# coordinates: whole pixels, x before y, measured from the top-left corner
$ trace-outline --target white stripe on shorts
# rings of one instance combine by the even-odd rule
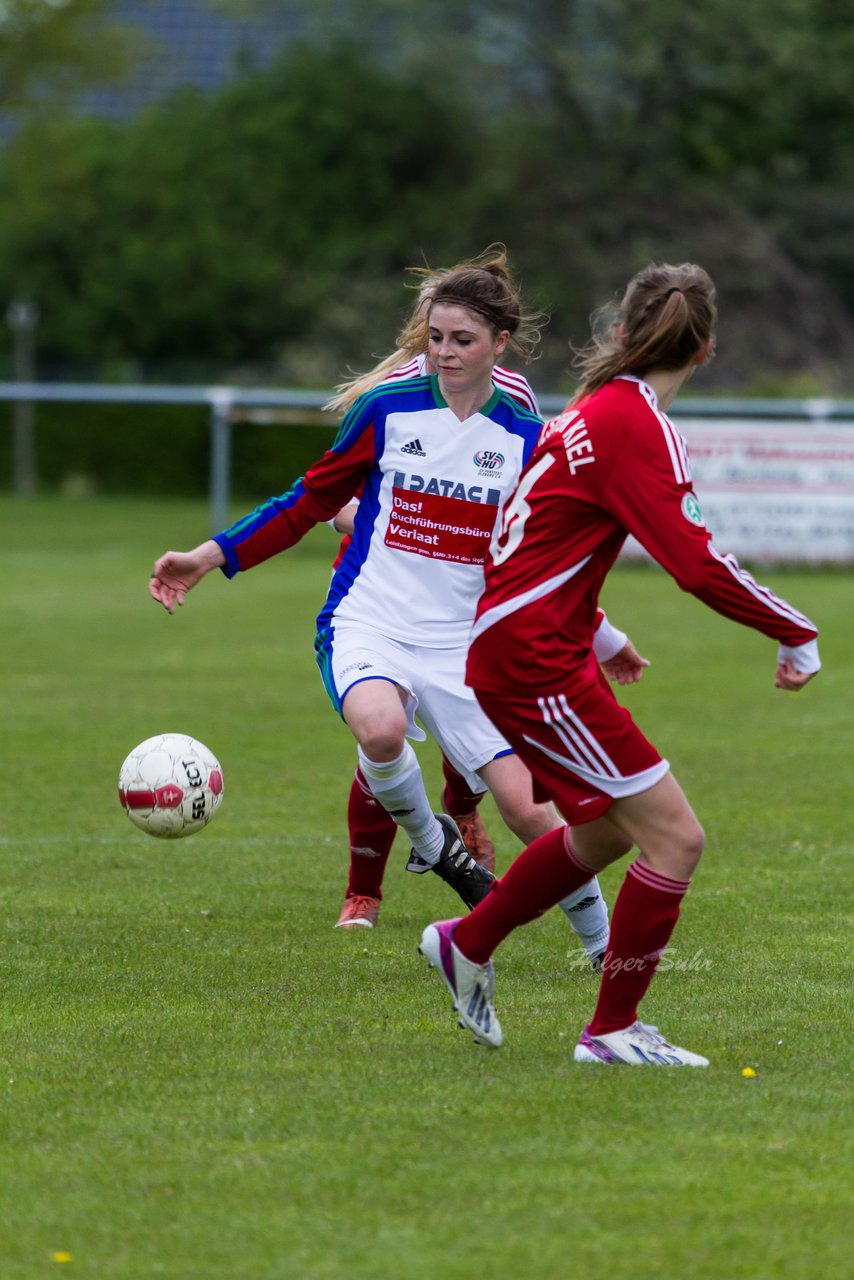
[[[538,704],[543,714],[544,723],[553,730],[567,751],[566,755],[527,735],[523,735],[526,741],[554,761],[615,799],[640,793],[648,789],[665,776],[669,769],[669,762],[664,759],[647,769],[631,775],[622,775],[605,750],[569,705],[565,696],[561,694],[556,697],[538,698]]]
[[[545,724],[553,728],[577,764],[597,773],[616,778],[620,776],[614,763],[580,719],[571,709],[564,694],[557,697],[537,698]]]

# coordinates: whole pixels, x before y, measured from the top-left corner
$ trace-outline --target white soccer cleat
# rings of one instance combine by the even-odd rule
[[[660,1034],[657,1027],[637,1021],[625,1029],[593,1037],[586,1026],[574,1050],[574,1061],[584,1063],[590,1062],[610,1064],[705,1067],[709,1065],[708,1059],[671,1044]]]
[[[464,957],[452,940],[459,918],[433,923],[424,929],[419,950],[439,972],[451,993],[461,1026],[470,1030],[477,1042],[495,1048],[502,1044],[503,1036],[492,1002],[494,987],[494,972],[491,960],[485,965],[478,965]]]

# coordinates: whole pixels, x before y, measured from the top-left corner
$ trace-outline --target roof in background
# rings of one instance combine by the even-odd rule
[[[85,111],[112,118],[123,118],[165,99],[184,87],[214,92],[239,73],[269,65],[287,41],[300,33],[300,19],[283,14],[273,15],[260,6],[252,15],[241,14],[238,4],[231,10],[198,0],[115,0],[108,15],[111,21],[139,26],[146,42],[145,52],[123,86],[92,89],[80,97],[79,106]]]
[[[140,29],[139,57],[122,84],[93,86],[63,105],[63,110],[121,120],[165,100],[184,88],[213,93],[238,76],[269,65],[289,41],[303,33],[306,20],[292,13],[275,12],[263,4],[248,6],[250,12],[236,0],[218,5],[215,0],[111,0],[101,20],[107,24]],[[15,135],[21,116],[14,108],[3,108],[0,98],[0,144]]]

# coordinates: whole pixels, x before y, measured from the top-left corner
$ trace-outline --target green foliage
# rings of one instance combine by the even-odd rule
[[[132,358],[164,364],[205,360],[211,365],[269,364],[282,343],[304,342],[326,307],[335,308],[358,281],[396,276],[418,253],[441,204],[464,174],[469,156],[467,140],[453,136],[451,102],[396,81],[364,63],[351,48],[324,57],[296,48],[271,71],[239,82],[214,99],[189,94],[122,127],[72,118],[21,136],[10,145],[0,176],[0,293],[24,293],[41,301],[40,349],[43,360]],[[370,315],[371,343],[382,337],[382,326]]]
[[[850,735],[850,576],[832,573],[778,574],[772,584],[820,622],[826,671],[796,698],[772,689],[773,644],[706,611],[657,570],[627,569],[611,575],[607,606],[653,662],[642,683],[624,695],[650,736],[665,750],[707,830],[708,848],[684,907],[671,955],[688,966],[659,975],[644,1007],[649,1020],[712,1060],[707,1072],[575,1067],[570,1052],[597,990],[558,911],[516,932],[496,956],[496,999],[507,1041],[498,1053],[480,1050],[456,1027],[446,990],[414,952],[423,924],[455,909],[438,878],[404,875],[405,844],[393,850],[379,929],[353,937],[333,929],[347,880],[345,804],[354,762],[353,740],[327,705],[310,646],[335,540],[326,528],[280,560],[231,583],[213,574],[173,619],[145,594],[151,560],[168,545],[192,546],[207,530],[204,504],[133,501],[0,500],[4,621],[0,678],[6,750],[0,778],[0,924],[3,936],[3,997],[0,1015],[0,1253],[4,1280],[62,1273],[97,1280],[451,1280],[577,1277],[804,1280],[850,1272],[850,1039],[843,1015],[850,997],[849,929],[840,888],[850,860],[850,783],[843,752]],[[120,762],[136,741],[165,728],[191,731],[219,753],[226,777],[222,809],[208,829],[182,842],[152,841],[128,823],[114,793]],[[491,809],[486,816],[503,870],[518,849]],[[439,794],[438,755],[419,747],[432,794]],[[602,877],[612,905],[623,872]]]
[[[0,151],[0,299],[26,295],[39,302],[38,365],[50,377],[70,368],[197,380],[268,380],[326,388],[388,351],[408,302],[400,283],[409,264],[447,265],[500,238],[507,242],[531,303],[554,317],[535,380],[549,392],[568,388],[568,345],[586,341],[589,315],[649,259],[702,261],[717,281],[721,304],[720,360],[703,374],[707,389],[764,387],[777,375],[810,380],[829,393],[850,391],[854,364],[854,252],[851,245],[854,111],[849,86],[854,34],[852,0],[710,0],[702,6],[622,0],[519,4],[514,0],[436,0],[428,19],[415,0],[216,0],[219,9],[280,13],[284,30],[304,32],[267,71],[242,75],[212,97],[189,92],[120,124],[42,111]],[[94,21],[92,46],[80,47],[89,20],[103,15],[104,0],[56,7],[24,50],[12,24],[0,22],[0,70],[20,64],[27,86],[63,94],[60,66],[85,79],[99,74],[111,28]],[[4,11],[44,16],[50,5],[20,0]],[[119,71],[133,54],[130,41],[112,63]]]

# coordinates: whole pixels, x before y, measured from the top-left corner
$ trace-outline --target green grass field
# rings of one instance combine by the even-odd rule
[[[330,710],[313,662],[312,639],[335,541],[323,527],[292,553],[232,583],[214,574],[174,619],[146,598],[146,578],[159,551],[196,544],[208,531],[204,504],[1,498],[3,739],[0,796],[1,1037],[0,1276],[12,1280],[64,1274],[100,1280],[269,1280],[600,1280],[842,1277],[850,1272],[850,974],[844,888],[851,842],[852,575],[819,571],[759,574],[820,624],[825,672],[798,697],[773,690],[774,644],[711,614],[655,569],[623,569],[612,576],[605,605],[653,663],[641,686],[622,695],[671,762],[707,830],[707,849],[663,971],[644,1005],[644,1018],[713,1061],[709,1071],[624,1070],[574,1066],[570,1053],[597,991],[558,912],[515,934],[498,953],[496,1001],[506,1036],[499,1053],[480,1049],[455,1025],[446,991],[415,950],[424,923],[454,913],[456,900],[437,878],[404,876],[402,836],[392,854],[380,927],[374,933],[333,931],[346,881],[345,801],[355,757],[349,734]],[[154,841],[131,826],[115,797],[120,761],[140,739],[168,729],[195,734],[219,755],[227,781],[221,812],[204,832],[180,842]],[[486,801],[485,813],[504,868],[517,848]],[[438,756],[429,743],[419,750],[432,790],[438,795]],[[612,903],[623,872],[611,870],[602,881]]]

